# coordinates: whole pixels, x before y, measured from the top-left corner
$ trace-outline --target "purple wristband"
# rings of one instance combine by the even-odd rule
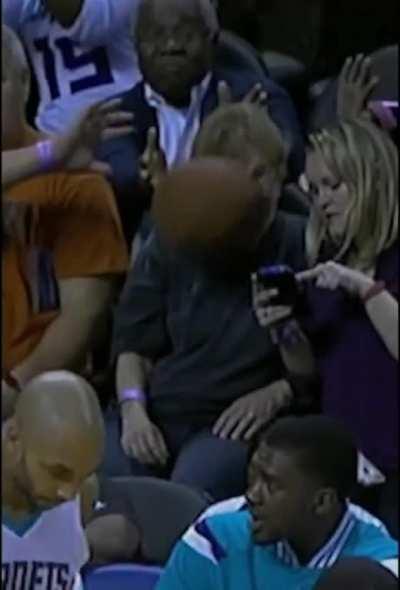
[[[301,333],[299,327],[295,319],[290,319],[289,321],[285,322],[278,326],[273,330],[272,336],[272,340],[275,345],[281,345],[290,347],[298,344],[302,339]]]
[[[54,152],[54,144],[52,140],[44,140],[36,143],[36,151],[40,161],[42,170],[45,171],[51,170],[55,163]]]
[[[141,389],[137,388],[131,388],[127,389],[124,389],[121,393],[119,399],[119,403],[122,404],[128,401],[138,401],[144,403],[146,402],[146,397],[144,393]]]

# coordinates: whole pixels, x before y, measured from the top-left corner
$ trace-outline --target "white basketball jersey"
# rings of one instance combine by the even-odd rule
[[[2,0],[3,10],[3,23],[16,30],[24,44],[32,64],[38,84],[40,99],[39,109],[36,124],[40,129],[51,134],[66,130],[83,108],[126,91],[134,86],[140,79],[136,53],[133,45],[132,30],[140,0],[84,0],[81,12],[71,28],[65,29],[48,14],[44,11],[41,0]]]
[[[72,501],[64,503],[54,509],[40,513],[23,524],[19,523],[17,527],[5,520],[3,512],[2,533],[2,569],[1,586],[2,590],[75,590],[80,571],[89,558],[89,551],[84,531],[81,522],[80,502],[78,498]]]

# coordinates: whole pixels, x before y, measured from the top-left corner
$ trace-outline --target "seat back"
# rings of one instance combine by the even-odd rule
[[[89,569],[84,576],[83,582],[85,590],[154,590],[162,573],[162,569],[138,565],[114,564],[116,565],[105,566]]]
[[[115,484],[121,487],[121,492],[130,502],[142,536],[142,550],[143,558],[148,562],[163,565],[167,562],[175,545],[184,532],[209,505],[205,497],[188,487],[168,481],[154,478],[114,478]]]
[[[224,30],[221,31],[217,49],[216,60],[217,64],[220,64],[227,68],[239,70],[243,69],[252,71],[257,77],[261,77],[269,76],[269,72],[267,67],[254,47],[253,47],[243,39],[235,34]]]

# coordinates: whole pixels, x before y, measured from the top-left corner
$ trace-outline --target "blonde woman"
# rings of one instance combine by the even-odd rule
[[[303,325],[313,349],[322,383],[322,406],[325,413],[340,419],[353,430],[364,455],[378,470],[372,469],[375,481],[382,481],[384,476],[386,484],[373,487],[375,509],[393,529],[398,526],[395,514],[398,498],[398,299],[398,151],[387,134],[369,122],[359,121],[341,125],[312,137],[307,157],[305,183],[313,207],[307,230],[306,245],[310,269],[297,276],[305,287],[309,316]],[[288,309],[277,309],[268,305],[269,294],[258,291],[254,301],[259,322],[272,330],[279,339],[282,355],[287,365],[298,370],[307,360],[304,343],[305,337]]]

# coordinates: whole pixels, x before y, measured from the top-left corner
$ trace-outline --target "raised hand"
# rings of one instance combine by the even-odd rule
[[[96,149],[101,142],[126,135],[133,131],[133,114],[120,110],[122,99],[113,99],[111,100],[103,101],[86,109],[78,119],[69,132],[54,139],[55,159],[65,168],[69,170],[90,169],[104,174],[108,174],[112,171],[107,164],[97,161],[94,156]]]
[[[268,94],[263,88],[261,84],[255,84],[253,87],[245,96],[240,102],[250,103],[265,107],[267,104],[268,98]],[[225,106],[231,104],[235,102],[233,96],[232,91],[228,84],[224,81],[220,81],[218,85],[217,91],[218,97],[218,102],[219,106]]]
[[[140,160],[140,177],[142,182],[151,184],[154,189],[161,175],[165,173],[167,169],[167,164],[165,155],[159,145],[158,136],[156,128],[153,127],[148,130],[146,148]]]
[[[338,82],[337,105],[337,114],[340,121],[353,120],[363,116],[368,116],[369,114],[367,106],[368,100],[373,90],[379,82],[379,78],[372,75],[370,58],[360,54],[353,58],[347,58],[340,73]]]

